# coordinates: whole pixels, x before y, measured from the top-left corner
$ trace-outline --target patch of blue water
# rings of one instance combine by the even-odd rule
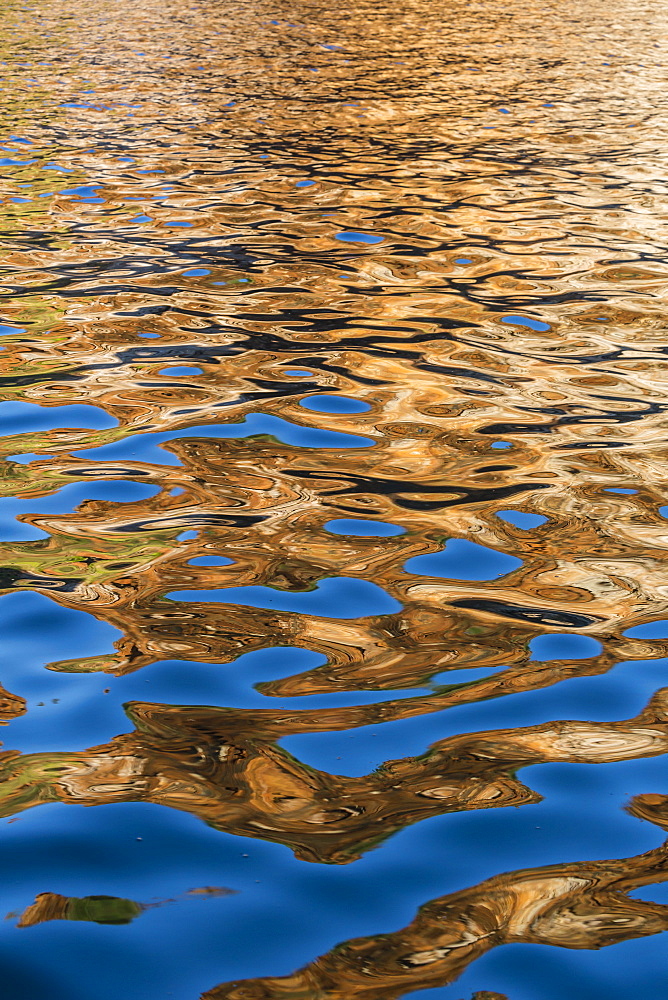
[[[658,620],[643,624],[631,628],[621,633],[626,637],[645,639],[668,639],[668,620]]]
[[[496,516],[505,521],[523,530],[531,530],[543,524],[547,523],[548,518],[541,515],[509,509],[496,512]]]
[[[299,405],[304,408],[312,411],[336,414],[350,414],[364,412],[371,409],[371,405],[355,398],[336,395],[320,394],[303,398],[299,401]]]
[[[82,734],[81,725],[87,710],[87,700],[92,691],[106,687],[108,679],[98,675],[60,674],[44,669],[46,663],[61,660],[78,660],[113,652],[113,643],[122,637],[122,632],[89,614],[61,606],[44,594],[31,591],[12,591],[0,597],[0,627],[3,637],[0,665],[2,682],[12,691],[28,700],[30,706],[42,702],[54,705],[53,698],[59,699],[58,706],[66,697],[69,713],[72,708],[84,714],[74,722],[67,734],[70,740],[79,738]],[[21,732],[34,732],[35,748],[45,739],[44,715],[30,713],[17,721],[17,739],[21,739]],[[86,683],[93,676],[98,683]],[[90,733],[95,731],[91,720]]]
[[[119,459],[130,461],[151,462],[158,465],[181,465],[180,460],[168,450],[158,447],[162,442],[172,441],[177,438],[185,436],[182,431],[175,431],[172,435],[168,432],[161,434],[132,434],[120,441],[113,441],[109,444],[104,444],[97,448],[83,448],[75,453],[83,458],[101,459],[103,461]]]
[[[629,894],[631,898],[658,903],[664,906],[668,905],[668,883],[664,882],[640,887]]]
[[[53,454],[24,453],[24,454],[13,455],[7,456],[7,460],[20,464],[28,464],[33,461],[50,459],[54,457]]]
[[[344,231],[335,234],[334,238],[340,241],[350,243],[356,243],[375,244],[383,242],[384,238],[376,235],[362,232],[352,231]]]
[[[503,664],[497,668],[489,667],[462,667],[458,669],[444,670],[432,676],[429,682],[430,689],[443,689],[447,687],[455,685],[468,684],[488,677],[492,677],[500,671],[507,669]]]
[[[498,872],[563,861],[558,851],[563,836],[574,860],[580,860],[597,835],[604,835],[590,856],[620,856],[657,845],[656,831],[622,814],[618,800],[611,796],[608,823],[584,830],[576,812],[559,816],[558,836],[550,837],[551,817],[542,815],[543,806],[455,814],[434,818],[404,831],[349,866],[306,865],[294,859],[283,845],[232,836],[207,826],[191,816],[150,804],[110,805],[93,809],[56,804],[29,811],[5,831],[6,863],[16,875],[7,885],[5,909],[21,911],[45,886],[74,895],[106,893],[142,901],[171,898],[176,902],[141,914],[129,927],[51,921],[36,928],[43,965],[57,969],[57,979],[42,977],[34,962],[35,940],[30,929],[16,933],[8,920],[0,929],[7,952],[3,989],[6,1000],[23,1000],[27,995],[48,996],[50,1000],[89,1000],[80,983],[96,982],[96,1000],[199,994],[221,982],[261,975],[285,975],[352,937],[391,932],[409,924],[419,906],[437,896],[470,886]],[[545,983],[542,972],[548,948],[519,945],[498,949],[468,968],[454,986],[407,995],[417,999],[442,997],[459,1000],[476,989],[501,988],[516,1000],[515,981],[522,1000],[563,1000],[564,975]],[[186,889],[220,884],[238,891],[236,895],[205,900],[178,898]],[[592,960],[589,976],[605,968],[612,951],[576,953],[576,959]],[[118,962],[119,947],[132,949],[132,979],[128,977],[127,962]],[[490,958],[513,962],[491,974],[484,963]],[[600,1000],[600,996],[621,996],[613,989],[583,996],[582,1000]],[[659,956],[647,969],[661,978]],[[625,953],[635,979],[634,951]],[[77,962],[62,960],[76,948]],[[574,953],[566,951],[563,959],[570,964]],[[221,936],[226,940],[224,955],[220,952]],[[620,965],[616,974],[630,976]],[[650,987],[644,995],[658,998]],[[528,987],[525,969],[532,969]],[[192,954],[199,956],[193,971]],[[172,934],[175,920],[180,934]],[[158,945],[169,939],[169,949]]]
[[[174,431],[134,435],[121,441],[91,449],[86,449],[76,452],[82,457],[95,459],[140,458],[145,461],[166,463],[165,451],[158,451],[155,446],[172,440],[192,438],[246,438],[258,435],[269,435],[288,445],[311,448],[347,448],[370,447],[376,443],[373,439],[325,429],[302,426],[272,415],[250,412],[241,423],[197,425]],[[175,458],[171,464],[180,464]]]
[[[198,375],[203,373],[203,369],[193,366],[170,366],[159,370],[158,374],[171,377],[192,376]]]
[[[211,555],[212,556],[199,556],[189,560],[188,565],[204,567],[220,567],[234,564],[233,560],[227,557]]]
[[[30,165],[36,162],[36,158],[28,161],[21,161],[6,157],[2,157],[4,158],[0,158],[0,166],[19,166]]]
[[[506,315],[501,318],[501,322],[518,326],[523,326],[533,330],[543,332],[551,329],[550,325],[534,318],[521,315]]]
[[[391,523],[368,519],[361,519],[343,518],[330,520],[323,525],[325,529],[335,534],[364,537],[389,537],[404,534],[406,529]]]
[[[97,197],[98,192],[101,186],[99,183],[98,185],[82,185],[61,191],[59,193],[61,197],[68,195],[77,196],[85,199]]]
[[[661,1000],[668,986],[665,970],[663,942],[651,937],[645,937],[597,950],[578,950],[553,948],[543,945],[514,943],[512,947],[501,947],[486,954],[464,972],[455,985],[441,989],[407,993],[401,1000],[457,1000],[492,985],[495,991],[518,1000],[563,1000],[564,995],[575,1000],[626,1000],[634,995],[651,1000]]]
[[[19,401],[0,402],[0,436],[65,428],[106,429],[117,426],[118,421],[100,408],[85,404],[76,404],[46,408],[34,403]]]
[[[127,677],[113,678],[108,675],[52,673],[41,669],[42,661],[98,654],[110,649],[110,636],[117,631],[94,621],[76,620],[80,612],[65,612],[43,595],[14,593],[0,601],[1,620],[8,636],[19,635],[28,614],[35,613],[41,625],[27,646],[26,669],[11,645],[6,648],[2,679],[6,686],[40,704],[58,698],[58,705],[43,704],[39,712],[12,721],[13,745],[25,752],[100,743],[100,726],[110,737],[129,728],[120,708],[119,701],[144,700],[184,704],[232,705],[245,708],[306,709],[381,702],[426,693],[419,689],[384,692],[345,692],[301,698],[268,698],[253,690],[253,685],[318,667],[324,657],[308,650],[287,647],[271,648],[246,654],[231,663],[209,664],[164,660]],[[639,712],[658,686],[668,681],[668,660],[624,662],[604,677],[578,678],[563,682],[564,699],[550,688],[452,708],[422,716],[346,731],[286,736],[280,743],[306,763],[338,774],[366,774],[387,759],[421,754],[430,743],[447,735],[518,726],[532,726],[559,718],[609,720],[626,718]],[[476,680],[479,670],[451,672],[449,680]],[[92,642],[85,643],[86,628],[92,629]],[[111,685],[111,699],[102,693]],[[43,722],[48,712],[48,737]]]
[[[312,591],[287,591],[259,585],[209,590],[183,590],[171,592],[166,595],[169,599],[177,601],[197,601],[227,603],[306,614],[338,619],[354,619],[371,616],[392,614],[401,610],[402,605],[380,587],[368,581],[344,577],[322,579]]]
[[[413,557],[406,561],[403,568],[406,572],[420,575],[435,576],[458,580],[481,581],[496,579],[509,573],[521,566],[522,560],[502,552],[462,539],[448,539],[443,550],[437,553]]]
[[[546,633],[531,640],[529,646],[533,659],[541,662],[553,660],[589,658],[600,655],[603,649],[602,643],[591,636],[573,633]]]

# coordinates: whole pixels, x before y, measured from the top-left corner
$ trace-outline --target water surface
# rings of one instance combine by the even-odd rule
[[[0,215],[5,247],[0,284],[1,676],[0,828],[5,853],[2,1000],[392,1000],[417,996],[435,1000],[662,1000],[668,990],[662,933],[668,928],[668,788],[668,639],[666,437],[666,12],[659,0],[498,3],[494,0],[241,4],[220,0],[6,0],[0,14]]]

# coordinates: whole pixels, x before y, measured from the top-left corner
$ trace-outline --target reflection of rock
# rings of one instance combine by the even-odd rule
[[[69,897],[51,892],[44,892],[37,895],[35,901],[20,914],[17,926],[23,928],[54,920],[86,921],[105,924],[126,924],[146,910],[178,901],[174,899],[157,900],[146,904],[123,898],[105,895],[95,895],[83,897]],[[205,899],[233,895],[236,891],[225,887],[205,886],[188,890],[178,898],[191,897]]]
[[[6,721],[23,715],[26,711],[26,703],[24,698],[9,692],[0,684],[0,724],[6,724]]]
[[[664,754],[668,748],[668,689],[658,692],[640,715],[629,721],[602,723],[563,721],[526,728],[452,736],[436,743],[422,756],[387,762],[371,774],[363,777],[337,776],[303,765],[275,743],[288,734],[350,729],[383,719],[383,704],[305,711],[261,711],[131,703],[127,710],[138,728],[100,747],[80,752],[9,756],[0,772],[0,813],[3,817],[41,803],[58,801],[89,806],[124,801],[146,801],[193,813],[212,826],[230,833],[287,844],[302,860],[346,864],[395,831],[426,818],[448,812],[527,804],[541,799],[514,775],[520,767],[545,762],[601,763]]]
[[[668,906],[629,898],[628,893],[641,886],[668,880],[668,841],[661,848],[629,859],[562,864],[517,871],[490,879],[474,887],[449,894],[423,905],[412,923],[402,931],[344,942],[291,976],[269,977],[222,984],[203,995],[202,1000],[333,1000],[395,1000],[408,992],[447,985],[458,977],[470,963],[495,946],[517,942],[542,944],[575,949],[595,949],[668,930]],[[499,993],[477,992],[471,1000],[505,1000]],[[667,799],[654,807],[668,825]],[[643,815],[643,796],[629,806],[632,813]]]
[[[33,903],[21,914],[17,927],[27,927],[53,920],[87,921],[104,924],[128,924],[144,910],[144,906],[128,899],[102,895],[83,897],[65,897],[56,893],[46,892],[38,895]]]
[[[652,793],[648,793],[635,796],[627,808],[628,812],[637,817],[648,821],[668,831],[668,796]]]

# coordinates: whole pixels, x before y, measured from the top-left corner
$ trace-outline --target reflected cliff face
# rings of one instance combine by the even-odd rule
[[[0,617],[10,642],[0,686],[0,816],[10,821],[35,804],[164,805],[164,823],[185,812],[222,834],[288,847],[299,860],[341,866],[389,850],[394,835],[439,816],[544,802],[521,767],[580,763],[605,769],[662,755],[668,745],[664,665],[668,654],[665,331],[665,12],[658,1],[536,4],[358,0],[352,5],[263,3],[51,0],[32,7],[10,0],[0,13],[0,222],[6,245],[0,288]],[[450,982],[493,945],[518,940],[587,949],[664,930],[664,908],[623,895],[663,872],[664,848],[641,855],[624,860],[530,867],[430,902],[406,931],[349,942],[290,977],[236,980],[205,996],[315,1000],[362,995],[381,1000]],[[141,891],[84,875],[72,885],[47,882],[18,925],[129,923],[151,906]],[[398,748],[341,775],[290,753],[281,741],[304,734],[344,734],[379,725]],[[663,824],[665,802],[632,776],[633,816]],[[421,718],[429,729],[417,754],[404,753],[400,725]],[[256,658],[294,650],[294,667],[255,676]],[[131,731],[115,737],[127,683],[151,683],[126,705]],[[164,664],[181,672],[178,698],[159,691]],[[283,908],[299,912],[301,883],[285,877]],[[193,692],[192,667],[211,666],[211,690]],[[112,723],[96,699],[101,689],[117,711]],[[192,982],[208,981],[194,948]],[[475,1000],[503,1000],[505,994],[477,988]],[[618,664],[627,664],[627,686],[621,696]],[[618,816],[601,792],[600,815]]]

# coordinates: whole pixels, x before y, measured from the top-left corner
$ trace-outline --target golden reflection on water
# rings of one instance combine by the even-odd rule
[[[365,777],[338,776],[303,764],[277,744],[284,735],[345,730],[531,692],[572,679],[604,675],[619,661],[668,657],[668,642],[623,634],[668,613],[666,479],[665,10],[657,1],[539,4],[357,0],[353,6],[258,4],[46,0],[29,8],[11,0],[1,14],[6,159],[0,189],[6,251],[1,276],[2,400],[38,405],[51,421],[11,427],[0,441],[4,498],[17,497],[24,532],[0,544],[3,592],[28,589],[118,628],[114,651],[44,664],[53,672],[125,675],[164,660],[225,664],[248,652],[289,645],[320,653],[327,663],[258,684],[267,709],[133,703],[127,709],[135,730],[87,750],[22,754],[8,746],[1,763],[0,814],[7,818],[35,804],[149,801],[192,813],[217,829],[287,845],[303,861],[349,863],[407,825],[441,813],[535,803],[541,797],[515,775],[519,767],[545,762],[604,763],[664,754],[667,735],[664,691],[630,722],[566,721],[446,737],[418,756],[389,761]],[[665,849],[632,859],[564,864],[501,875],[428,904],[403,932],[350,942],[291,976],[216,987],[206,997],[391,997],[449,982],[486,949],[514,940],[588,949],[665,929],[665,907],[627,899],[627,890],[663,877]],[[310,595],[339,578],[374,583],[401,606],[395,612],[344,617],[225,602],[225,587],[259,587]],[[513,567],[480,580],[413,570],[407,561],[439,552],[454,538],[514,557]],[[539,660],[528,645],[535,636],[565,632],[598,640],[596,656]],[[148,484],[156,494],[140,500],[66,499],[70,485],[114,482]],[[387,692],[376,704],[284,709],[279,699],[354,691]],[[334,534],[325,524],[336,518],[375,518],[405,530],[392,538]],[[20,926],[87,910],[81,899],[47,891]],[[299,404],[322,392],[362,401],[363,412],[321,412]],[[632,815],[665,825],[663,800],[647,792],[633,799]],[[27,711],[24,696],[0,689],[0,719],[9,724]],[[57,407],[99,406],[109,419],[85,428]],[[447,685],[447,671],[487,668],[490,674]],[[541,517],[530,531],[503,519],[507,510]],[[128,913],[142,905],[121,898],[108,911]],[[225,566],[192,565],[203,556],[225,556]],[[62,492],[64,513],[39,503]]]
[[[556,865],[508,873],[425,904],[408,927],[395,933],[347,941],[291,976],[224,984],[202,995],[204,1000],[295,1000],[363,997],[372,1000],[393,1000],[410,990],[443,986],[456,979],[470,963],[498,945],[517,943],[545,944],[570,949],[597,949],[637,937],[656,934],[668,929],[668,906],[629,898],[627,894],[639,887],[668,879],[668,843],[635,858]],[[644,819],[649,811],[653,821],[666,828],[668,817],[665,797],[649,796],[635,798],[628,809]],[[500,994],[476,993],[471,1000],[497,1000]]]

